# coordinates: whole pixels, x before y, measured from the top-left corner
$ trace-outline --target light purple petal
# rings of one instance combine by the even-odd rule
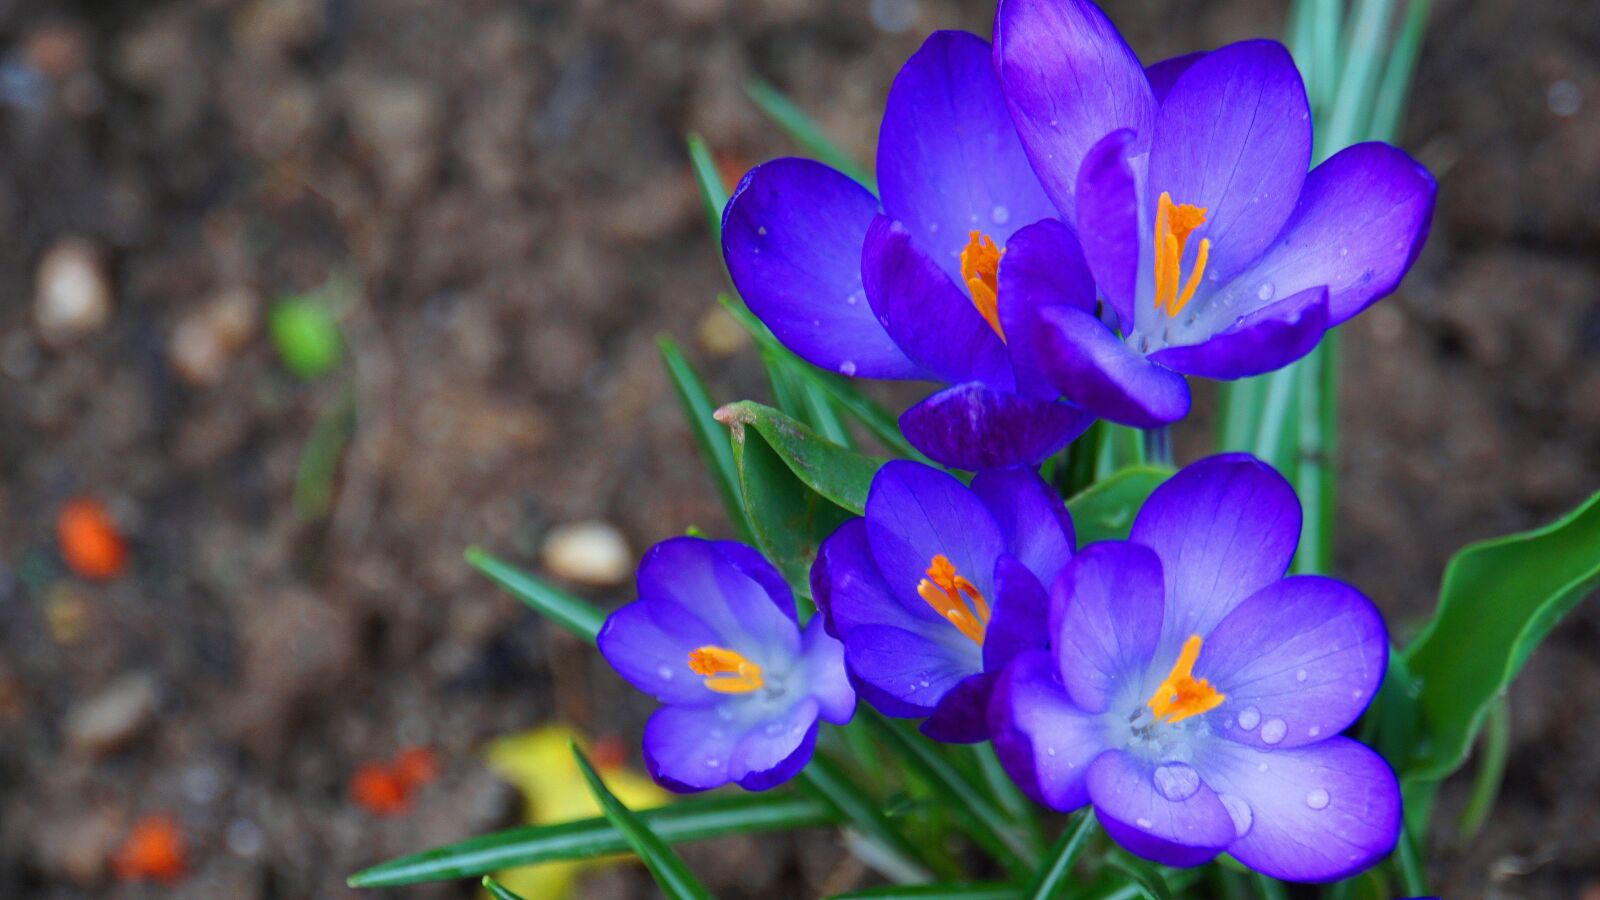
[[[948,628],[948,635],[933,639],[926,636],[886,626],[863,626],[851,632],[845,643],[846,662],[857,679],[917,710],[916,716],[931,713],[945,695],[967,677],[981,673],[982,666],[979,648],[953,627]],[[888,709],[881,709],[888,715],[898,714]]]
[[[1037,319],[1040,311],[1055,306],[1066,306],[1093,313],[1096,305],[1096,283],[1072,228],[1059,220],[1046,219],[1018,231],[1007,244],[998,275],[998,314],[1005,334],[1019,393],[1032,399],[1053,400],[1061,393],[1049,382],[1039,344]]]
[[[1096,815],[1108,835],[1132,853],[1165,865],[1190,867],[1210,860],[1233,841],[1235,834],[1230,816],[1214,792],[1192,768],[1182,763],[1154,764],[1140,760],[1125,751],[1116,750],[1100,755],[1090,767],[1085,781]]]
[[[1195,762],[1205,781],[1221,795],[1233,818],[1236,836],[1227,851],[1243,864],[1272,877],[1292,881],[1332,881],[1366,869],[1393,851],[1401,825],[1401,798],[1395,774],[1380,756],[1352,739],[1339,737],[1293,750],[1265,751],[1226,741],[1217,741]]]
[[[917,588],[936,555],[946,556],[960,574],[986,595],[992,593],[993,562],[1005,549],[1002,531],[977,496],[953,476],[932,467],[909,461],[895,460],[883,465],[873,479],[865,508],[868,538],[873,555],[891,590],[909,605],[917,600]]]
[[[1206,55],[1206,51],[1197,51],[1164,60],[1146,67],[1146,75],[1158,104],[1164,102],[1174,83],[1191,66]]]
[[[1032,467],[1016,466],[982,471],[973,478],[971,489],[983,503],[999,526],[1008,552],[1030,568],[1041,583],[1049,585],[1071,557],[1076,543],[1071,518],[1061,497]]]
[[[960,256],[973,229],[987,234],[1003,246],[1015,229],[1056,213],[1027,160],[994,74],[990,44],[974,34],[943,30],[932,34],[899,72],[889,92],[879,138],[877,158],[878,185],[886,213],[907,226],[916,241],[948,275],[960,281]]]
[[[949,382],[980,381],[1002,390],[1010,390],[1013,382],[1005,344],[978,311],[966,289],[935,265],[931,258],[915,247],[907,227],[884,216],[878,216],[868,231],[860,263],[868,302],[893,340],[914,361],[941,380]]]
[[[901,415],[899,425],[908,442],[937,463],[954,468],[976,470],[1020,464],[1036,464],[1065,447],[1093,423],[1093,417],[1077,408],[1051,400],[1032,400],[1013,393],[996,391],[974,382],[948,388],[927,397]]]
[[[1225,695],[1224,705],[1209,715],[1215,729],[1229,739],[1267,748],[1296,747],[1332,737],[1351,725],[1369,705],[1384,675],[1388,653],[1387,633],[1380,613],[1366,597],[1350,586],[1329,578],[1302,574],[1271,584],[1239,604],[1206,638],[1194,672]]]
[[[1086,157],[1077,179],[1077,224],[1085,258],[1103,295],[1116,313],[1124,328],[1131,328],[1135,321],[1135,304],[1142,244],[1137,178],[1129,158],[1133,154],[1136,137],[1132,131],[1124,129],[1111,133],[1094,145]]]
[[[1243,378],[1277,370],[1302,357],[1316,346],[1328,328],[1327,288],[1315,287],[1290,296],[1243,316],[1223,331],[1197,344],[1165,348],[1149,355],[1152,361],[1189,375],[1224,380]]]
[[[766,163],[748,172],[730,199],[723,216],[723,252],[732,280],[749,307],[790,350],[824,369],[862,377],[916,380],[927,376],[899,350],[876,319],[866,301],[860,271],[862,244],[879,204],[867,190],[843,174],[814,161],[789,158]]]
[[[1120,541],[1091,544],[1076,556],[1053,585],[1049,631],[1062,680],[1075,705],[1090,712],[1105,712],[1114,696],[1148,667],[1161,633],[1164,606],[1162,566],[1155,553],[1142,545]]]
[[[1206,281],[1220,286],[1248,266],[1273,242],[1294,207],[1307,173],[1311,150],[1311,119],[1303,82],[1287,50],[1277,42],[1256,40],[1238,43],[1213,51],[1194,63],[1175,81],[1157,117],[1150,155],[1148,193],[1151,210],[1159,193],[1169,191],[1173,202],[1207,208],[1207,220],[1189,240],[1188,258],[1192,260],[1202,238],[1212,241]]]
[[[1075,708],[1056,675],[1048,652],[1041,650],[1022,655],[1005,668],[991,698],[989,714],[993,745],[1006,771],[1026,795],[1045,806],[1065,813],[1081,807],[1090,800],[1084,778],[1092,763],[1108,746],[1101,719]]]
[[[732,778],[747,790],[763,790],[788,780],[809,758],[817,735],[818,701],[807,696],[781,713],[745,730],[729,757],[729,770]]]
[[[908,595],[890,589],[873,558],[864,517],[846,521],[823,542],[811,571],[813,595],[831,633],[842,638],[861,625],[886,625],[921,633],[947,628],[949,624],[914,592]]]
[[[944,743],[977,743],[988,739],[989,735],[986,717],[989,700],[998,675],[993,673],[971,675],[947,692],[919,729],[927,738]]]
[[[802,631],[802,656],[805,667],[806,688],[818,704],[818,715],[832,724],[843,725],[852,718],[856,703],[855,691],[847,675],[843,644],[825,630],[823,617],[817,616]]]
[[[768,769],[753,771],[738,781],[740,787],[749,791],[763,791],[786,783],[801,771],[812,758],[819,729],[817,718],[813,717],[809,726],[791,752]]]
[[[597,643],[602,656],[630,684],[666,703],[685,705],[712,705],[723,698],[703,685],[705,679],[688,668],[689,653],[700,647],[717,644],[721,637],[696,617],[674,614],[665,616],[658,622],[647,602],[637,601],[617,609],[608,616],[597,637]]]
[[[1041,311],[1039,337],[1051,383],[1069,400],[1093,414],[1131,427],[1154,428],[1185,417],[1190,407],[1190,392],[1184,376],[1146,360],[1120,339],[1098,318],[1078,310],[1058,307]]]
[[[1049,596],[1043,585],[1030,569],[1013,556],[1003,554],[997,562],[995,575],[996,591],[990,600],[993,612],[986,631],[982,652],[985,672],[997,673],[1015,657],[1027,651],[1046,648],[1048,642]]]
[[[1340,151],[1310,173],[1295,209],[1278,240],[1264,256],[1213,300],[1247,309],[1262,294],[1283,296],[1317,286],[1329,287],[1330,326],[1340,324],[1395,289],[1425,243],[1433,213],[1437,184],[1429,172],[1399,149],[1380,143],[1363,143]]]
[[[1207,636],[1227,614],[1248,596],[1282,578],[1298,545],[1302,513],[1292,486],[1270,466],[1247,454],[1221,454],[1188,465],[1151,494],[1135,520],[1129,539],[1152,548],[1161,559],[1166,585],[1166,617],[1158,657],[1176,659],[1180,646],[1191,635]]]
[[[750,578],[743,567],[757,564],[770,566],[752,552],[733,543],[683,537],[660,542],[647,552],[636,575],[639,597],[650,604],[658,623],[679,615],[699,619],[717,636],[719,645],[735,650],[760,663],[762,657],[775,652],[791,658],[799,649],[799,636],[794,617],[792,596],[773,597],[769,591],[771,580]]]
[[[662,706],[652,715],[645,728],[642,747],[647,770],[658,783],[676,792],[690,792],[716,788],[736,779],[730,772],[730,762],[736,747],[744,734],[744,729],[732,723],[718,707],[691,708],[679,706]],[[738,702],[725,699],[724,703]]]
[[[995,65],[1021,139],[1046,191],[1067,221],[1075,220],[1074,192],[1078,169],[1090,148],[1108,133],[1126,127],[1143,136],[1150,133],[1156,110],[1154,95],[1137,58],[1103,12],[1088,0],[1001,0],[994,25]]]

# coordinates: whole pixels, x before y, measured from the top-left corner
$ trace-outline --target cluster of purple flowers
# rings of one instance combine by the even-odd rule
[[[1435,196],[1432,177],[1398,148],[1357,144],[1311,170],[1311,120],[1301,76],[1280,44],[1252,40],[1143,67],[1102,12],[1087,0],[1001,0],[991,45],[970,33],[938,32],[904,65],[889,94],[876,161],[880,196],[818,162],[783,158],[750,171],[724,211],[724,257],[742,297],[783,343],[811,363],[849,376],[946,382],[899,420],[906,439],[939,464],[977,472],[969,484],[938,468],[897,460],[878,470],[862,517],[845,523],[821,547],[809,580],[819,614],[802,626],[789,585],[772,565],[743,545],[681,537],[654,547],[638,571],[639,600],[610,616],[598,640],[603,654],[628,681],[661,700],[643,741],[651,775],[672,789],[767,788],[794,776],[810,757],[820,721],[847,723],[859,696],[887,716],[921,719],[924,735],[945,742],[992,741],[1007,772],[1034,801],[1063,812],[1090,805],[1107,833],[1130,851],[1171,866],[1197,865],[1225,852],[1256,870],[1291,881],[1333,880],[1369,866],[1396,845],[1401,799],[1393,770],[1374,751],[1341,735],[1371,703],[1385,672],[1389,644],[1381,615],[1360,592],[1331,578],[1287,575],[1302,517],[1292,486],[1252,456],[1221,455],[1187,466],[1149,497],[1126,540],[1078,546],[1066,505],[1033,469],[1099,418],[1148,429],[1181,419],[1191,406],[1187,375],[1230,380],[1278,369],[1311,351],[1323,334],[1393,290],[1424,242]]]

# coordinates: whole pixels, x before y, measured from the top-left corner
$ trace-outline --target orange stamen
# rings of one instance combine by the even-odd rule
[[[706,676],[705,686],[718,693],[739,694],[752,692],[764,686],[762,668],[736,651],[723,647],[708,645],[696,649],[689,654],[688,667],[697,674]]]
[[[1206,221],[1207,209],[1187,204],[1175,204],[1167,191],[1159,196],[1154,239],[1155,307],[1174,317],[1187,305],[1197,289],[1209,258],[1210,239],[1202,239],[1198,247],[1195,265],[1185,284],[1182,280],[1181,263],[1190,234]]]
[[[1202,639],[1196,634],[1187,639],[1177,661],[1168,675],[1148,701],[1148,705],[1158,720],[1173,723],[1214,709],[1224,701],[1225,696],[1214,689],[1206,679],[1194,679],[1192,672],[1202,646]]]
[[[120,881],[154,880],[171,885],[181,879],[186,872],[186,856],[182,834],[176,822],[168,815],[151,815],[139,819],[133,826],[126,839],[111,860],[113,871]]]
[[[1004,341],[1005,337],[998,315],[998,270],[1004,251],[997,246],[993,239],[973,229],[969,234],[969,243],[961,254],[961,271],[975,307],[998,336]]]
[[[920,582],[917,589],[919,596],[970,640],[981,646],[986,634],[986,627],[990,617],[990,609],[984,596],[972,583],[961,576],[947,557],[941,554],[934,556],[926,573],[927,577]]]

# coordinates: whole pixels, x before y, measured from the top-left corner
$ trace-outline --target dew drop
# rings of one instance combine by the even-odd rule
[[[1356,689],[1352,691],[1352,699],[1361,699],[1364,695],[1364,691],[1360,689]]]
[[[674,677],[674,672],[672,668],[666,665],[662,665],[658,669],[657,673],[660,678],[665,681],[671,681]]]
[[[709,757],[705,759],[705,765],[709,768],[717,768],[721,766],[721,761],[713,757]]]
[[[1299,669],[1295,675],[1297,682],[1304,683],[1308,678],[1309,672],[1305,669]]]
[[[1143,829],[1149,829],[1153,827],[1153,822],[1146,818],[1136,818],[1136,825]]]
[[[928,225],[928,231],[931,233],[937,233],[939,230],[939,225],[936,221]]]
[[[1275,294],[1275,284],[1271,281],[1262,284],[1258,289],[1257,294],[1258,299],[1262,301],[1268,301],[1272,299]]]
[[[1003,205],[995,205],[991,211],[991,218],[994,224],[999,225],[1004,225],[1009,221],[1010,215],[1008,208]]]
[[[1326,808],[1330,802],[1330,796],[1328,791],[1319,788],[1311,791],[1306,795],[1305,800],[1307,806],[1315,810],[1320,810]]]
[[[1314,725],[1308,728],[1307,736],[1315,738],[1319,736],[1321,732],[1320,726]]]
[[[1341,257],[1347,257],[1350,251],[1348,246],[1341,247],[1339,252]]]
[[[757,227],[757,235],[764,236],[768,234],[768,229],[763,225]]]
[[[1238,716],[1238,727],[1243,730],[1248,731],[1252,730],[1260,723],[1260,714],[1258,710],[1252,706],[1241,711]]]
[[[1257,767],[1257,771],[1260,773],[1266,773],[1269,769],[1269,765],[1265,762],[1260,762]]]
[[[1264,743],[1275,745],[1282,741],[1287,732],[1287,725],[1283,719],[1274,718],[1266,722],[1261,728],[1261,738]]]
[[[1220,794],[1218,797],[1232,821],[1237,838],[1242,838],[1249,832],[1253,825],[1253,811],[1246,801],[1236,796],[1228,794]]]
[[[1191,766],[1181,763],[1173,763],[1159,766],[1154,771],[1153,780],[1158,792],[1169,801],[1182,801],[1193,795],[1198,789],[1200,782],[1197,772]]]
[[[857,365],[852,361],[847,360],[842,362],[839,367],[839,372],[847,377],[853,377],[857,371]]]
[[[922,678],[918,683],[919,688],[926,688],[930,686],[930,682],[927,678]]]
[[[1057,751],[1055,747],[1051,746],[1052,747],[1048,747],[1046,751],[1048,756],[1054,757],[1057,755]]]

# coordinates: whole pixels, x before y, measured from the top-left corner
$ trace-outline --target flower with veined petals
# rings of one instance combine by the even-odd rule
[[[841,644],[825,632],[820,616],[801,628],[797,622],[793,595],[779,572],[756,551],[740,543],[685,537],[659,543],[646,554],[637,573],[638,600],[613,612],[596,638],[603,657],[630,683],[663,702],[644,729],[643,752],[650,775],[660,784],[679,793],[705,790],[733,782],[749,790],[768,789],[793,777],[810,758],[817,737],[818,719],[844,725],[854,713],[855,694],[845,673]]]
[[[1392,850],[1400,830],[1401,801],[1395,773],[1376,752],[1341,734],[1369,705],[1387,667],[1388,640],[1383,620],[1370,601],[1350,586],[1322,576],[1284,576],[1298,542],[1302,514],[1292,488],[1279,474],[1251,456],[1223,454],[1188,466],[1149,496],[1127,540],[1087,545],[1063,569],[1051,590],[1047,649],[1021,654],[1002,674],[990,700],[990,724],[1001,763],[1027,794],[1063,812],[1091,804],[1104,830],[1127,850],[1167,865],[1196,866],[1223,852],[1267,875],[1291,881],[1325,881],[1363,870]]]
[[[1038,366],[1016,377],[1039,379],[1093,414],[1129,425],[1148,428],[1181,419],[1191,406],[1186,375],[1230,380],[1276,370],[1311,351],[1324,333],[1393,291],[1421,248],[1431,219],[1437,183],[1406,153],[1384,143],[1365,143],[1346,148],[1309,172],[1313,126],[1302,79],[1285,47],[1270,41],[1248,41],[1143,67],[1103,12],[1088,0],[1001,0],[995,23],[994,63],[1023,145],[1062,220],[1074,225],[1104,304],[1055,284],[1057,269],[1076,267],[1081,246],[1056,222],[1033,226],[1014,235],[1005,262],[1019,277],[1002,287],[1003,299],[1033,311],[1038,321],[1023,356]]]
[[[723,251],[731,276],[749,307],[789,349],[816,365],[848,376],[941,382],[951,385],[909,409],[899,421],[908,440],[937,462],[971,470],[1042,461],[1084,430],[1091,419],[1076,407],[1058,402],[1060,391],[1029,375],[1037,368],[1017,364],[1011,343],[1028,318],[1010,299],[1007,264],[1018,229],[1057,213],[1030,168],[995,78],[989,44],[971,33],[938,32],[903,67],[890,90],[880,133],[876,167],[881,200],[845,175],[812,160],[782,158],[754,168],[737,188],[723,213]],[[1084,303],[1093,304],[1094,285],[1081,255],[1070,249],[1051,263],[1050,284]]]
[[[823,543],[811,575],[813,593],[833,632],[844,642],[846,662],[863,698],[891,717],[928,717],[921,730],[932,739],[957,742],[981,741],[988,736],[985,711],[994,680],[1003,666],[1020,652],[1044,646],[1047,586],[1072,556],[1075,532],[1064,503],[1033,470],[1020,467],[979,472],[969,488],[944,472],[911,461],[885,463],[873,480],[863,518],[848,521]]]

